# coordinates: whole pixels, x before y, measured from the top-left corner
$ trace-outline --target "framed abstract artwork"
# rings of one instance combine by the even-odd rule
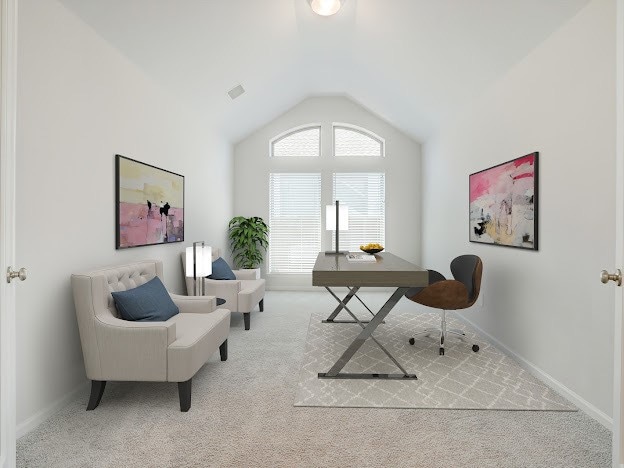
[[[143,163],[120,155],[116,155],[116,248],[119,249],[184,241],[184,176]]]
[[[533,250],[538,250],[538,152],[529,154],[484,170],[469,175],[469,241]]]

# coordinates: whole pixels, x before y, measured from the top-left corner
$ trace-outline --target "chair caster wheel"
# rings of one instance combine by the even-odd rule
[[[414,345],[415,344],[415,340],[413,337],[409,339],[409,343],[410,345]]]
[[[472,351],[476,353],[477,352],[478,352],[480,348],[479,347],[477,344],[473,344],[472,349]]]
[[[439,348],[439,355],[443,356],[444,354],[444,348]]]

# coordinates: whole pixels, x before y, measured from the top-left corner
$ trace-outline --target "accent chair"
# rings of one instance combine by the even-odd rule
[[[214,296],[190,297],[168,293],[180,312],[166,321],[130,321],[121,319],[111,293],[129,290],[144,284],[156,277],[163,279],[163,263],[156,260],[147,260],[73,275],[71,280],[86,373],[92,384],[87,410],[94,410],[100,403],[107,381],[149,381],[178,383],[180,406],[182,412],[188,411],[191,405],[191,382],[194,375],[218,348],[222,362],[227,360],[227,342],[230,326],[230,310],[217,308]]]
[[[265,279],[256,277],[257,270],[251,269],[241,269],[232,271],[237,279],[225,280],[220,280],[208,278],[203,278],[204,284],[204,294],[217,297],[226,301],[222,304],[233,312],[239,312],[243,314],[245,331],[250,329],[250,316],[257,306],[261,313],[264,309]],[[187,293],[190,297],[195,294],[194,281],[193,277],[185,277],[187,289]],[[213,262],[220,257],[220,249],[212,247],[212,258]],[[184,251],[181,255],[183,275],[186,270],[186,255]]]

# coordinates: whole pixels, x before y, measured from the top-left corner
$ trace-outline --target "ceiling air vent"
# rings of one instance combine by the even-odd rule
[[[232,100],[236,99],[237,98],[244,93],[245,93],[245,89],[240,84],[228,91],[228,94]]]

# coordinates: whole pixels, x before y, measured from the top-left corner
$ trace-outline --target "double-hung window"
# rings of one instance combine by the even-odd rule
[[[269,235],[268,272],[272,274],[310,273],[321,247],[321,173],[270,173]],[[317,124],[307,124],[287,131],[270,140],[270,157],[275,158],[296,158],[319,157],[321,152],[321,126]]]
[[[349,220],[348,230],[340,232],[340,245],[341,249],[352,251],[359,251],[359,246],[368,243],[378,243],[385,246],[385,173],[354,173],[333,173],[333,202],[339,200],[340,204],[348,206]],[[335,249],[335,236],[332,236],[332,248]]]
[[[361,244],[378,243],[385,245],[385,174],[381,172],[348,172],[332,173],[332,193],[326,193],[322,196],[321,171],[330,160],[321,158],[321,124],[309,124],[286,131],[270,140],[270,154],[274,167],[298,167],[292,159],[320,157],[318,166],[314,165],[315,172],[290,172],[278,171],[270,173],[268,274],[302,274],[311,272],[318,254],[323,250],[321,245],[322,229],[321,223],[322,201],[329,200],[330,196],[349,208],[349,230],[340,232],[341,248],[357,252]],[[353,125],[334,123],[331,128],[334,146],[333,157],[383,157],[385,153],[385,141],[377,135],[365,129]],[[300,167],[311,168],[309,160]],[[350,164],[343,161],[341,167]],[[335,243],[334,235],[331,244]]]
[[[321,248],[321,173],[271,173],[270,177],[269,236],[269,254],[268,258],[269,270],[270,274],[291,273],[310,273]]]

